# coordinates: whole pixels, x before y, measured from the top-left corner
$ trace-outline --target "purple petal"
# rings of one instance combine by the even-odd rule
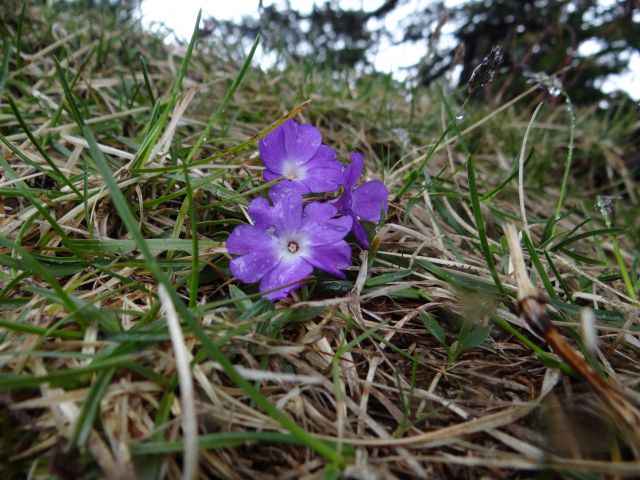
[[[368,236],[366,231],[354,215],[352,226],[352,230],[357,240],[362,246],[363,248],[368,249],[369,247]]]
[[[227,241],[226,245],[229,253],[242,255],[232,259],[230,263],[230,267],[232,274],[245,283],[251,283],[260,279],[278,263],[281,255],[277,248],[277,240],[256,226],[246,225],[240,225],[233,230]]]
[[[335,160],[335,153],[328,147],[323,145],[317,150],[320,154],[315,156],[308,162],[304,166],[305,170],[305,174],[302,180],[309,189],[309,191],[314,193],[333,192],[339,188],[342,178],[341,169],[342,171],[342,165],[339,161]]]
[[[359,217],[368,221],[375,222],[379,220],[382,207],[387,211],[388,207],[388,191],[382,182],[375,180],[364,183],[352,192],[352,211]]]
[[[352,195],[350,190],[345,190],[341,196],[337,199],[330,201],[330,203],[334,205],[339,213],[343,215],[351,214]]]
[[[303,181],[298,179],[294,180],[291,180],[286,178],[286,177],[282,179],[281,183],[289,183],[297,188],[299,192],[303,195],[310,193],[310,189]],[[282,178],[283,175],[273,172],[267,169],[263,170],[263,176],[266,182],[270,182]]]
[[[276,266],[280,258],[276,253],[275,249],[271,250],[266,250],[256,251],[248,254],[233,258],[230,263],[230,269],[232,274],[244,283],[252,283],[261,279],[271,270]]]
[[[273,202],[274,207],[273,224],[278,235],[289,232],[293,232],[299,229],[302,219],[303,204],[302,203],[302,195],[292,182],[280,182],[272,187],[268,193]]]
[[[341,240],[333,244],[316,246],[312,248],[310,254],[305,256],[306,260],[314,266],[318,268],[344,279],[344,273],[339,270],[345,269],[351,266],[351,248],[346,241]]]
[[[263,229],[250,225],[240,225],[235,227],[229,236],[226,242],[226,246],[229,253],[240,255],[247,254],[257,250],[261,250],[275,247],[276,239],[267,233]]]
[[[282,173],[278,173],[271,170],[267,168],[263,172],[263,176],[266,182],[270,182],[276,180],[284,175],[280,174]]]
[[[259,150],[261,158],[267,168],[279,176],[282,174],[282,164],[287,158],[287,153],[285,147],[284,138],[285,132],[282,125],[275,130],[267,135],[259,141]]]
[[[335,206],[328,203],[313,202],[305,207],[304,212],[301,229],[300,230],[306,233],[306,237],[309,244],[314,246],[332,244],[344,238],[350,232],[352,220],[350,216],[345,216],[338,218],[333,218],[337,212]]]
[[[282,260],[262,278],[259,289],[262,293],[302,279],[308,276],[313,272],[313,266],[301,257],[298,257],[290,260]],[[263,296],[272,301],[286,297],[288,293],[298,288],[303,283],[298,283],[265,295]]]
[[[344,170],[342,183],[345,190],[351,190],[359,180],[362,174],[364,166],[364,158],[360,153],[356,152],[350,152],[350,163]]]
[[[248,208],[248,212],[256,227],[264,230],[270,227],[275,227],[273,219],[276,214],[273,207],[269,203],[267,199],[260,197],[251,201]]]
[[[298,124],[293,120],[289,120],[282,125],[284,133],[284,145],[287,155],[287,161],[299,164],[303,164],[313,157],[321,143],[322,138],[319,130],[309,124]]]
[[[299,179],[295,179],[297,180],[284,180],[282,181],[288,183],[293,186],[299,191],[301,195],[305,195],[311,193],[310,189],[304,181]]]
[[[303,218],[303,222],[323,222],[332,219],[336,215],[337,211],[335,206],[327,202],[320,202],[316,201],[312,202],[305,206],[304,211]]]
[[[336,160],[337,156],[334,150],[330,147],[326,145],[319,145],[311,161],[316,162],[325,162],[330,163]],[[341,169],[343,164],[340,163]]]

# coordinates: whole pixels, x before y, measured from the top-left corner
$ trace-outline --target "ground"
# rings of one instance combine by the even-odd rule
[[[528,277],[549,300],[548,314],[560,332],[601,377],[633,404],[639,400],[640,223],[637,179],[628,160],[638,111],[626,104],[613,109],[571,108],[570,91],[559,94],[549,78],[517,97],[483,101],[441,86],[428,89],[400,85],[386,75],[319,71],[308,63],[266,73],[203,39],[176,48],[126,22],[96,13],[53,12],[50,7],[31,6],[19,16],[5,8],[0,88],[0,391],[0,470],[4,478],[179,478],[269,478],[615,478],[640,475],[639,447],[625,421],[614,414],[603,397],[519,317],[516,280],[504,229],[511,222],[520,232]],[[365,155],[365,177],[382,180],[390,191],[390,210],[381,225],[371,227],[372,249],[362,251],[352,239],[354,262],[343,281],[319,272],[291,297],[273,304],[261,298],[256,286],[241,284],[230,275],[225,240],[234,226],[247,222],[246,204],[266,192],[256,141],[292,116],[317,126],[343,163],[352,149]]]

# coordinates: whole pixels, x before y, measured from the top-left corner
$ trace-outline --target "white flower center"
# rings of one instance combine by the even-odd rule
[[[297,164],[293,162],[286,162],[283,166],[283,175],[290,180],[303,179],[305,175],[304,174],[304,170]]]
[[[304,257],[309,254],[310,248],[311,248],[305,236],[299,232],[293,232],[291,233],[282,235],[279,239],[279,247],[281,254],[281,258],[285,261],[297,261],[300,257]]]

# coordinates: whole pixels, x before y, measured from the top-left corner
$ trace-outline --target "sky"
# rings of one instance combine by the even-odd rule
[[[210,16],[220,19],[233,19],[238,20],[247,15],[255,15],[260,0],[143,0],[140,9],[143,26],[153,28],[154,23],[161,23],[173,31],[178,38],[185,40],[190,37],[198,11],[202,7],[204,17]],[[376,70],[392,73],[396,78],[401,79],[406,75],[407,68],[418,63],[425,51],[425,45],[421,43],[404,43],[400,45],[391,45],[388,40],[381,44],[380,49],[372,60]],[[619,89],[627,91],[634,100],[640,100],[640,52],[636,52],[631,55],[629,72],[607,77],[602,86],[602,90],[606,93]],[[429,4],[431,0],[414,0],[398,7],[385,18],[384,23],[388,30],[393,32],[396,26],[416,10]],[[275,4],[284,8],[288,2],[293,9],[303,12],[310,12],[314,3],[323,4],[324,0],[263,0],[263,6]],[[366,10],[372,10],[381,5],[384,0],[334,0],[344,9],[356,9],[366,6]],[[597,42],[585,42],[578,50],[579,55],[586,56],[596,52],[599,47]],[[270,60],[259,50],[257,56],[266,66]],[[453,26],[445,25],[443,32],[445,41]],[[447,6],[453,6],[465,0],[446,0]],[[614,0],[601,0],[604,5]]]

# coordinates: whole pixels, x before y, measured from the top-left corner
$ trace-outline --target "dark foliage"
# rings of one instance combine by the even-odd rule
[[[291,9],[282,11],[271,5],[260,9],[259,15],[252,17],[247,16],[239,23],[211,18],[207,19],[201,33],[207,36],[237,40],[229,43],[240,45],[242,39],[251,41],[259,34],[263,39],[263,45],[268,50],[278,50],[297,62],[309,57],[318,65],[325,68],[335,68],[368,64],[367,53],[379,40],[382,30],[372,30],[366,25],[370,19],[383,17],[390,12],[399,4],[399,0],[389,0],[374,11],[354,10],[342,10],[330,3],[313,7],[311,13],[304,14]]]
[[[441,34],[443,12],[447,12],[445,20],[457,26],[453,34],[457,41],[450,48],[425,48],[426,55],[416,67],[418,82],[427,85],[440,79],[458,63],[463,67],[458,83],[462,86],[468,83],[474,70],[495,45],[501,45],[505,55],[502,76],[492,89],[499,100],[508,92],[521,92],[526,86],[528,72],[542,72],[559,75],[565,88],[570,90],[575,103],[591,103],[604,97],[600,87],[603,78],[626,70],[632,52],[640,48],[640,31],[637,0],[620,1],[610,6],[602,6],[598,0],[476,0],[466,2],[447,11],[443,1],[433,3],[425,9],[416,11],[399,26],[404,32],[402,41],[434,45]],[[389,0],[376,10],[341,10],[332,1],[316,7],[307,15],[291,9],[282,11],[273,6],[264,7],[255,17],[245,17],[240,24],[208,18],[203,33],[227,40],[227,44],[241,44],[254,38],[258,34],[262,35],[266,49],[276,50],[297,61],[308,59],[325,68],[339,69],[345,66],[368,66],[368,54],[388,32],[381,28],[371,29],[370,18],[382,19],[401,5],[410,5],[411,0]],[[579,46],[586,41],[597,41],[598,51],[588,56],[579,56]]]
[[[475,67],[495,44],[501,45],[505,53],[505,63],[512,74],[506,77],[501,86],[501,93],[507,90],[522,91],[525,87],[526,77],[522,73],[534,72],[559,73],[566,90],[570,90],[574,103],[590,103],[603,97],[599,83],[608,75],[621,72],[627,68],[631,52],[640,48],[640,27],[633,14],[639,10],[635,0],[622,1],[607,7],[601,6],[598,0],[569,1],[565,0],[485,0],[467,2],[449,12],[452,19],[462,25],[454,32],[458,42],[464,47],[460,85],[468,82]],[[452,66],[458,45],[422,66],[419,74],[422,84],[429,84]],[[430,26],[442,12],[445,5],[441,2],[424,11],[422,16],[414,16],[409,30],[416,36],[419,31],[426,37],[430,36]],[[578,54],[579,45],[588,40],[598,42],[598,51],[591,55],[582,57]]]

